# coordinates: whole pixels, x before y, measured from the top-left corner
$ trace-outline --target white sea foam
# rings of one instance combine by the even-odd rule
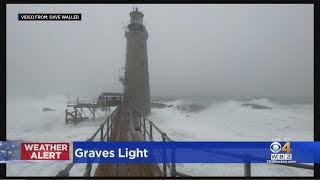
[[[243,106],[241,101],[232,100],[213,103],[205,110],[198,113],[185,113],[181,112],[173,106],[171,108],[157,109],[153,109],[150,117],[157,126],[168,134],[168,136],[177,141],[268,141],[272,141],[273,138],[291,138],[296,141],[313,141],[313,105],[282,105],[272,102],[267,99],[252,99],[249,103],[254,103],[272,108],[271,110],[267,109],[254,109],[248,106]],[[243,176],[244,172],[243,164],[180,164],[176,167],[178,171],[196,176]],[[313,176],[313,171],[273,165],[267,164],[252,164],[252,176]],[[168,105],[186,104],[181,99],[174,102],[164,103]]]
[[[213,102],[207,109],[197,113],[188,113],[179,111],[175,106],[188,104],[192,102],[182,99],[171,102],[163,102],[164,104],[173,106],[161,109],[152,108],[151,120],[174,140],[181,141],[272,141],[272,138],[282,138],[290,137],[294,140],[313,141],[313,105],[281,105],[267,99],[253,99],[246,102],[267,106],[272,108],[271,110],[265,109],[253,109],[247,106],[241,106],[243,101],[232,100]],[[76,125],[70,124],[64,125],[66,103],[66,97],[55,95],[41,99],[23,98],[7,98],[7,139],[12,140],[39,141],[82,141],[88,139],[95,131],[104,120],[100,120],[83,122]],[[243,176],[243,164],[178,164],[177,169],[184,173],[196,176]],[[67,165],[64,163],[11,163],[7,165],[7,176],[54,176]],[[312,176],[314,171],[264,164],[252,164],[252,175],[257,176]],[[71,176],[82,176],[85,168],[85,164],[76,164],[70,173]],[[57,111],[41,112],[45,107],[54,109]],[[92,175],[97,165],[95,163],[92,170]],[[160,137],[155,135],[156,139],[160,140]]]
[[[93,120],[82,122],[76,125],[70,124],[65,125],[65,111],[67,98],[59,95],[52,95],[42,99],[32,98],[7,98],[7,139],[12,140],[37,141],[38,142],[61,142],[82,141],[86,141],[97,129],[104,120],[102,119],[98,119],[99,115],[102,117],[104,112],[97,110],[96,121]],[[7,176],[56,176],[58,172],[66,167],[67,163],[56,163],[44,162],[42,163],[11,163],[7,164]],[[82,176],[85,168],[85,164],[77,164],[70,170],[70,176]],[[42,108],[46,107],[51,108],[57,111],[52,111],[42,112]],[[96,166],[94,163],[92,173],[94,173]],[[86,111],[85,113],[89,116],[90,112]]]

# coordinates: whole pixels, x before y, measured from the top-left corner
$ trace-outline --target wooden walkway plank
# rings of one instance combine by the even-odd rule
[[[95,172],[95,176],[106,177],[113,177],[118,176],[122,177],[129,176],[140,177],[138,176],[144,177],[161,176],[162,174],[158,164],[148,164],[118,163],[111,163],[109,164],[99,164]],[[119,113],[118,119],[115,121],[114,128],[109,138],[109,141],[122,141],[129,142],[140,141],[144,141],[143,135],[140,130],[137,130],[137,124],[135,124],[131,111],[127,107],[122,107]]]

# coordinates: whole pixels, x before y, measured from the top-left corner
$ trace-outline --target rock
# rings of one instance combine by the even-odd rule
[[[190,104],[186,105],[177,105],[176,108],[181,111],[186,112],[199,112],[205,109],[206,109],[206,107],[198,104]],[[173,105],[166,105],[162,103],[158,103],[152,102],[149,104],[151,104],[151,108],[166,108],[173,107]]]
[[[242,106],[249,106],[254,109],[272,109],[272,108],[265,106],[252,103],[243,103]]]
[[[187,105],[178,105],[176,106],[178,110],[185,112],[199,112],[205,110],[206,108],[205,106],[197,104],[191,104]]]
[[[189,112],[199,112],[204,110],[208,108],[207,107],[202,105],[196,104],[190,104],[189,107]]]
[[[187,111],[188,109],[188,105],[178,105],[176,106],[178,110],[183,111]]]
[[[167,106],[167,105],[160,103],[151,102],[151,104],[150,102],[151,108],[166,108]]]
[[[44,108],[42,109],[43,113],[45,111],[56,111],[56,110],[49,108]]]

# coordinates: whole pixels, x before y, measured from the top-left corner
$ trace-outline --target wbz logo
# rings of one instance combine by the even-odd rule
[[[292,156],[291,151],[292,151],[290,146],[290,142],[286,142],[283,146],[278,142],[274,142],[270,145],[270,149],[272,153],[271,156],[271,160],[292,160]]]

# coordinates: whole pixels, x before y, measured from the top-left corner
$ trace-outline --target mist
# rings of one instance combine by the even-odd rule
[[[144,23],[149,34],[148,46],[149,75],[151,96],[313,96],[314,83],[313,52],[313,4],[291,4],[263,5],[255,4],[229,5],[213,4],[197,5],[193,4],[185,5],[150,5],[138,4],[139,10],[144,13]],[[124,36],[124,26],[129,20],[129,14],[133,9],[133,4],[123,5],[106,4],[88,5],[44,5],[34,4],[30,5],[8,4],[7,12],[7,97],[41,97],[53,94],[65,94],[69,93],[74,96],[87,97],[96,97],[102,92],[122,92],[122,85],[119,81],[119,73],[125,62],[125,54],[126,40]],[[18,13],[82,13],[82,21],[17,21]]]

